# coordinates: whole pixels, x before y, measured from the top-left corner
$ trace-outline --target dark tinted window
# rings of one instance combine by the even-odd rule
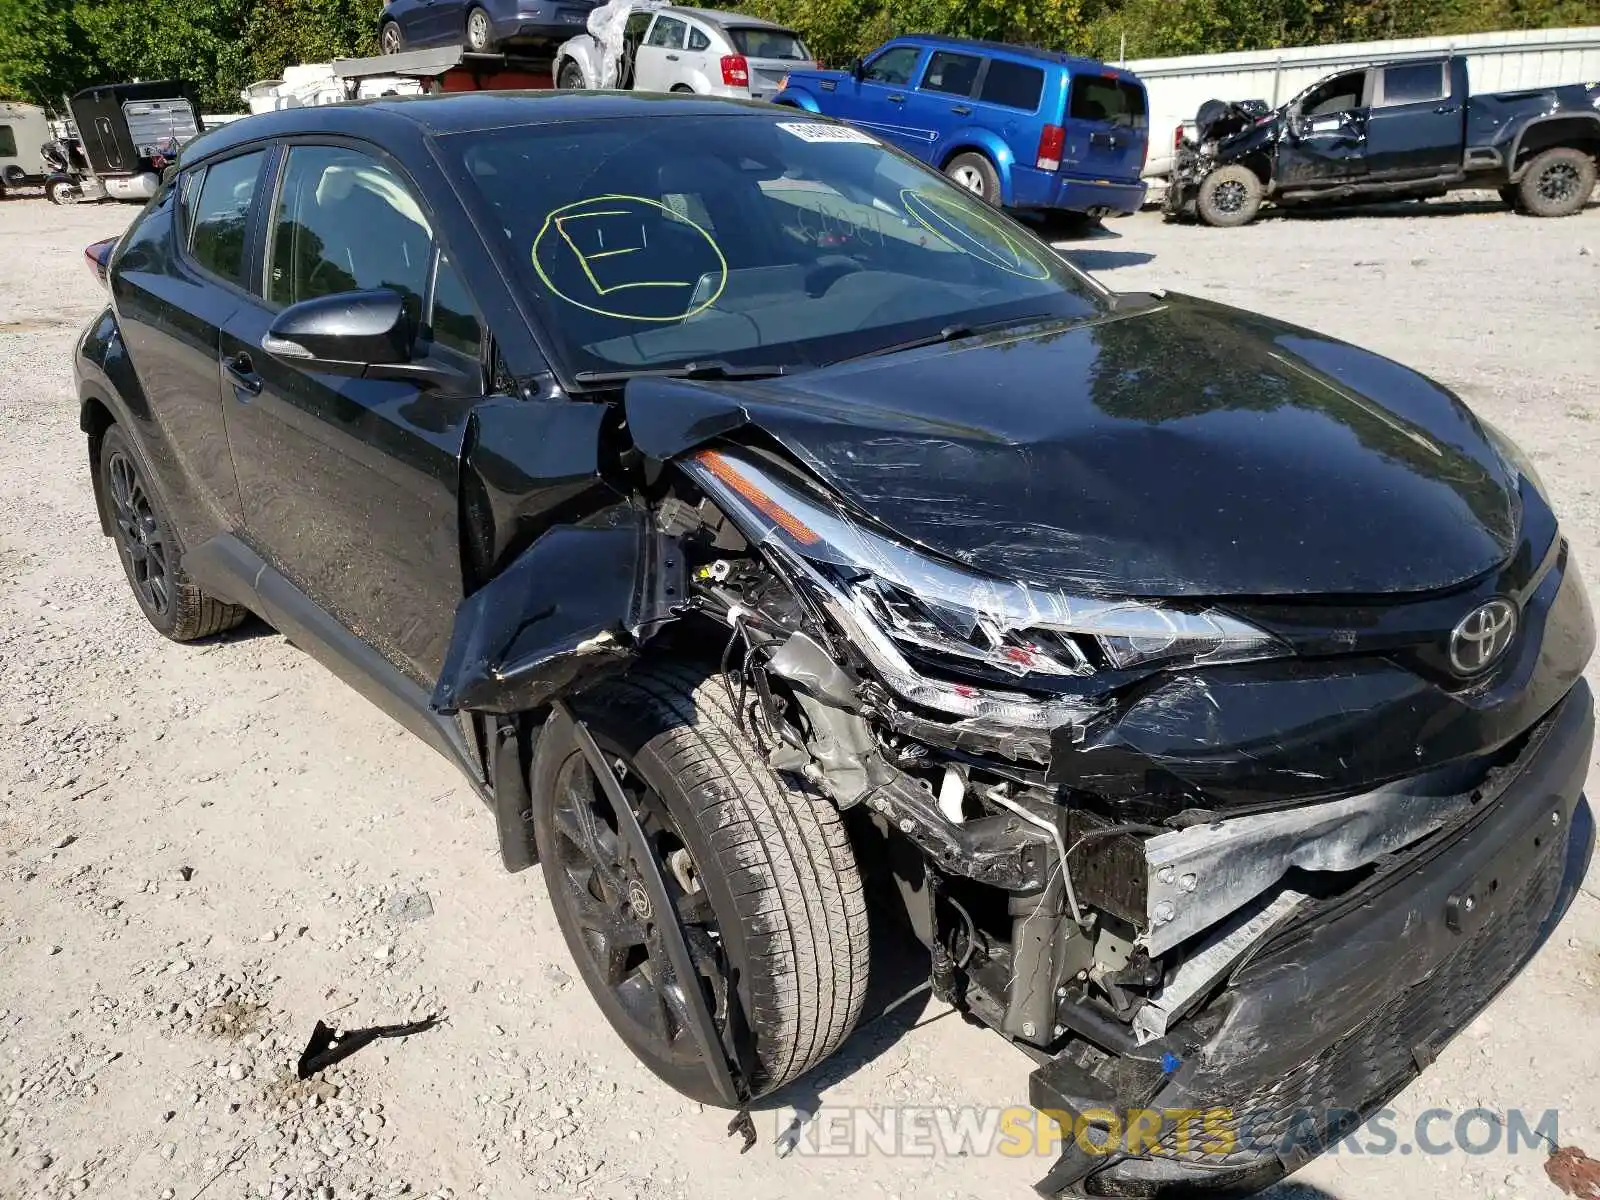
[[[751,58],[797,61],[809,61],[809,55],[802,41],[794,34],[784,30],[755,28],[731,28],[726,31],[739,53]]]
[[[446,258],[441,257],[437,271],[431,324],[433,341],[439,345],[477,359],[481,349],[482,327],[477,311],[457,272]]]
[[[912,46],[893,47],[877,57],[866,68],[864,78],[869,81],[896,86],[903,86],[909,83],[921,52],[919,48]]]
[[[269,302],[286,305],[317,296],[386,287],[399,291],[411,301],[418,316],[430,263],[432,240],[430,225],[408,187],[387,167],[369,155],[341,148],[299,145],[290,149],[273,225],[266,294]]]
[[[1070,93],[1069,118],[1076,120],[1104,122],[1134,127],[1144,127],[1147,122],[1145,93],[1141,86],[1115,78],[1082,75],[1073,77]]]
[[[651,28],[646,45],[671,49],[682,49],[685,44],[687,26],[684,21],[662,15],[658,17]]]
[[[263,156],[260,151],[208,165],[191,212],[190,250],[196,262],[219,277],[242,286],[246,283],[245,241],[247,221]]]
[[[982,60],[974,56],[941,51],[932,54],[920,85],[922,89],[967,97],[971,95]]]
[[[1383,68],[1383,105],[1393,105],[1442,99],[1447,93],[1443,63],[1404,64]]]
[[[1043,88],[1044,72],[1039,68],[1002,60],[990,60],[987,72],[979,99],[985,102],[1034,112],[1038,107]]]
[[[0,125],[0,157],[16,157],[18,153],[18,147],[13,128],[8,125]]]

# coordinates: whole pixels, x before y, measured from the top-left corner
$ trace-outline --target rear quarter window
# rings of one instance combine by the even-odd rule
[[[978,97],[983,102],[1030,112],[1038,110],[1043,89],[1044,73],[1041,68],[994,58],[990,63]]]
[[[1069,117],[1074,120],[1103,122],[1140,128],[1147,126],[1147,110],[1145,93],[1141,86],[1118,78],[1102,76],[1078,75],[1072,79],[1069,102]]]

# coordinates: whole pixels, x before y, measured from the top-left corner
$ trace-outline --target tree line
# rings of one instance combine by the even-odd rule
[[[796,28],[822,62],[840,66],[897,33],[932,32],[1029,44],[1108,59],[1218,52],[1345,41],[1581,25],[1600,20],[1597,0],[713,0],[715,6],[751,12]],[[205,111],[238,111],[241,88],[257,80],[277,78],[288,64],[375,53],[380,0],[0,0],[0,98],[24,99],[58,108],[61,95],[95,83],[135,79],[181,78],[195,85]]]

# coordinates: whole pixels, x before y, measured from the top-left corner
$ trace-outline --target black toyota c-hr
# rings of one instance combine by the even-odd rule
[[[1303,329],[1184,295],[1107,293],[1021,227],[863,132],[794,112],[730,102],[621,96],[500,94],[390,101],[256,115],[200,137],[105,262],[112,302],[81,339],[76,369],[96,498],[143,611],[170,638],[212,636],[255,612],[459,766],[492,810],[506,867],[538,864],[577,966],[615,1032],[671,1087],[740,1110],[833,1053],[861,1017],[870,963],[893,938],[921,943],[932,989],[1033,1056],[1032,1103],[1083,1128],[1041,1186],[1051,1194],[1147,1194],[1199,1184],[1244,1190],[1275,1178],[1392,1095],[1527,962],[1563,914],[1592,851],[1584,782],[1593,710],[1581,673],[1595,642],[1585,590],[1538,477],[1515,447],[1444,388],[1393,362]],[[1166,1114],[1128,1145],[1087,1114],[1136,1108]],[[1180,1124],[1195,1109],[1210,1111],[1204,1141]],[[879,882],[897,906],[865,905]]]

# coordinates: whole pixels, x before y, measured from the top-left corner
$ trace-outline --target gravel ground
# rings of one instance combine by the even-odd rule
[[[261,625],[196,648],[167,644],[144,625],[92,510],[68,367],[74,337],[103,301],[83,267],[82,246],[121,229],[133,210],[118,206],[57,209],[29,197],[0,204],[0,887],[0,1197],[518,1197],[539,1190],[593,1197],[1023,1196],[1044,1165],[1039,1157],[777,1156],[771,1143],[793,1111],[782,1104],[756,1114],[762,1144],[744,1157],[724,1135],[725,1117],[670,1094],[626,1054],[573,977],[538,874],[501,873],[488,816],[450,767]],[[1435,374],[1529,449],[1553,492],[1581,561],[1600,562],[1600,210],[1550,223],[1460,203],[1333,220],[1267,220],[1238,232],[1167,226],[1151,214],[1117,222],[1065,252],[1118,287],[1169,286],[1260,309],[1369,346]],[[1395,1105],[1401,1144],[1427,1108],[1560,1111],[1560,1141],[1600,1152],[1596,896],[1588,890],[1540,958]],[[862,1030],[813,1084],[828,1111],[846,1105],[1007,1105],[1026,1099],[1027,1060],[931,1003]],[[1557,1196],[1540,1154],[1403,1154],[1323,1157],[1276,1197]],[[435,1013],[448,1019],[426,1035],[374,1045],[308,1084],[291,1067],[317,1018],[349,1028]]]

